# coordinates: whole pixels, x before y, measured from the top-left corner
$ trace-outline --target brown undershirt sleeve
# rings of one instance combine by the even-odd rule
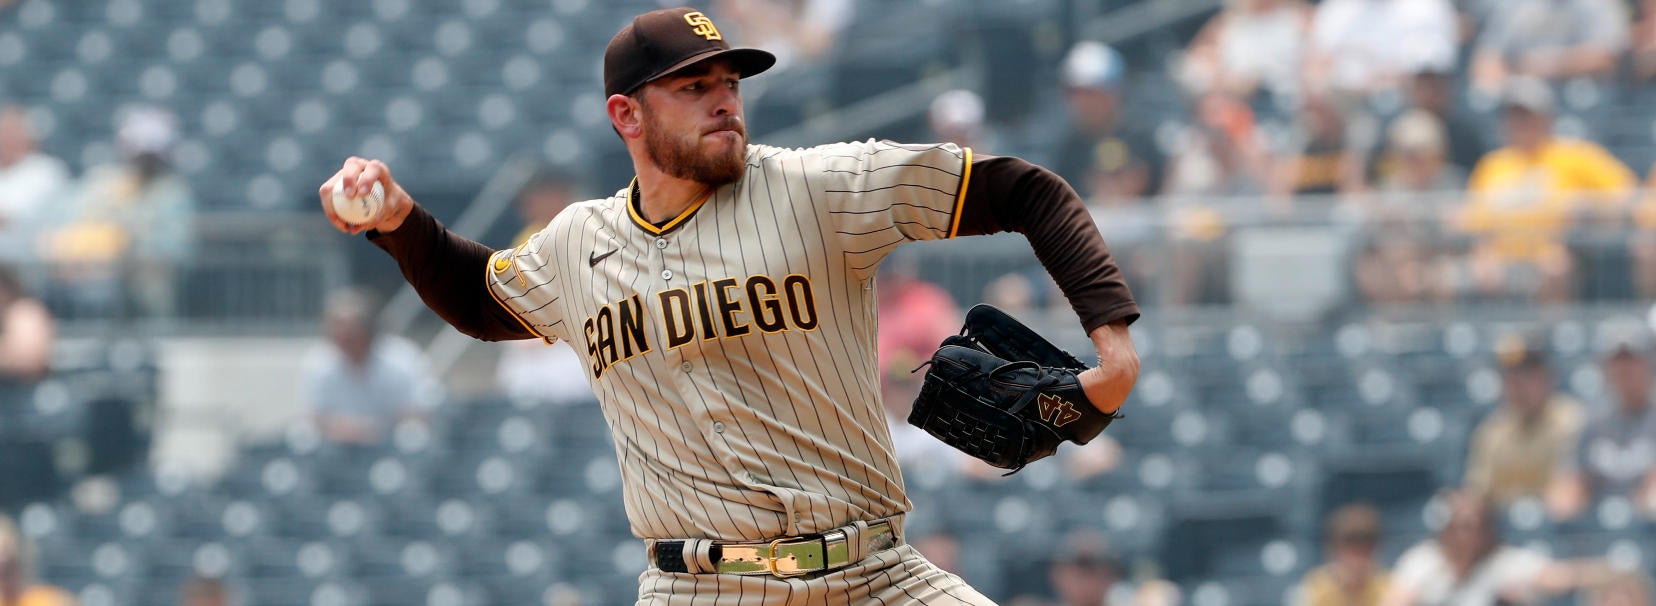
[[[961,206],[957,235],[982,235],[1008,231],[1023,233],[1037,257],[1058,284],[1089,334],[1096,328],[1117,321],[1132,322],[1140,316],[1138,308],[1091,215],[1079,195],[1063,179],[1048,170],[1018,158],[978,155],[973,159],[967,191]]]
[[[401,225],[391,233],[368,232],[369,240],[396,260],[404,277],[415,289],[427,306],[460,332],[481,340],[494,341],[536,338],[512,314],[492,298],[484,276],[493,249],[450,232],[426,210],[416,205]]]

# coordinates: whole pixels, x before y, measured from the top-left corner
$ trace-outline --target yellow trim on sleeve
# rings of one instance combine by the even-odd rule
[[[490,266],[485,274],[486,288],[493,300],[510,314],[532,335],[539,337],[545,336],[533,329],[521,316],[505,303],[496,293],[493,287],[495,283],[492,275],[502,270],[495,268],[495,261],[491,261]],[[513,251],[496,251],[495,255],[507,253],[502,259],[514,264],[516,260],[511,260]]]
[[[972,164],[972,151],[969,147],[964,149],[964,166],[951,225],[946,238],[953,239],[957,234],[965,198],[970,180]]]

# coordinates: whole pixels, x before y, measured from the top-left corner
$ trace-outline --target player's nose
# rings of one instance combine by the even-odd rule
[[[733,114],[740,115],[741,103],[740,97],[737,91],[727,88],[720,87],[714,100],[713,111],[713,115],[719,117]]]

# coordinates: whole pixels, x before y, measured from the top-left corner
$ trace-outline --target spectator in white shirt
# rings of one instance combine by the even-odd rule
[[[24,235],[30,233],[30,225],[44,205],[49,204],[53,196],[61,195],[69,181],[69,171],[61,160],[38,151],[34,134],[24,109],[17,106],[0,107],[0,258],[16,261],[30,256],[33,244]]]
[[[1382,604],[1386,606],[1494,606],[1498,604],[1539,604],[1547,597],[1608,580],[1615,573],[1599,562],[1563,562],[1531,549],[1502,545],[1496,530],[1495,508],[1487,499],[1468,493],[1453,493],[1444,498],[1449,517],[1437,537],[1413,546],[1401,556],[1393,570],[1391,586]]]
[[[1457,48],[1457,16],[1449,0],[1325,0],[1318,8],[1312,23],[1310,48],[1307,62],[1306,87],[1312,91],[1331,93],[1343,98],[1362,97],[1399,87],[1409,75],[1424,71],[1449,71],[1454,67]]]
[[[1220,92],[1251,100],[1257,92],[1266,91],[1279,98],[1292,98],[1298,91],[1306,36],[1309,32],[1313,10],[1304,0],[1227,0],[1224,9],[1209,20],[1191,42],[1180,70],[1183,83],[1195,93]]]
[[[1630,17],[1626,4],[1620,0],[1505,0],[1500,10],[1493,11],[1478,44],[1472,67],[1473,87],[1490,94],[1500,91],[1511,76],[1527,76],[1549,81],[1580,76],[1607,76],[1614,72],[1623,53],[1627,51],[1630,43]]]
[[[423,354],[411,341],[394,335],[380,335],[376,329],[376,309],[366,294],[356,291],[346,291],[331,295],[323,312],[327,341],[308,353],[304,366],[304,393],[309,398],[314,420],[323,436],[337,443],[350,444],[373,444],[382,441],[396,422],[405,419],[421,419],[441,401],[441,389],[431,375]]]

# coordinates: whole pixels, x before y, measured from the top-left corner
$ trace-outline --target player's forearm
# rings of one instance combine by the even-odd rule
[[[1090,336],[1102,326],[1117,322],[1129,324],[1140,315],[1135,301],[1081,197],[1056,174],[1018,158],[983,156],[973,162],[971,178],[962,208],[958,234],[969,235],[1014,231],[1024,234],[1041,263],[1048,270],[1077,313]]]
[[[413,205],[394,232],[369,234],[370,241],[396,259],[402,274],[431,309],[460,332],[482,340],[494,341],[533,338],[507,311],[494,301],[483,278],[492,249],[452,233],[422,208]]]

